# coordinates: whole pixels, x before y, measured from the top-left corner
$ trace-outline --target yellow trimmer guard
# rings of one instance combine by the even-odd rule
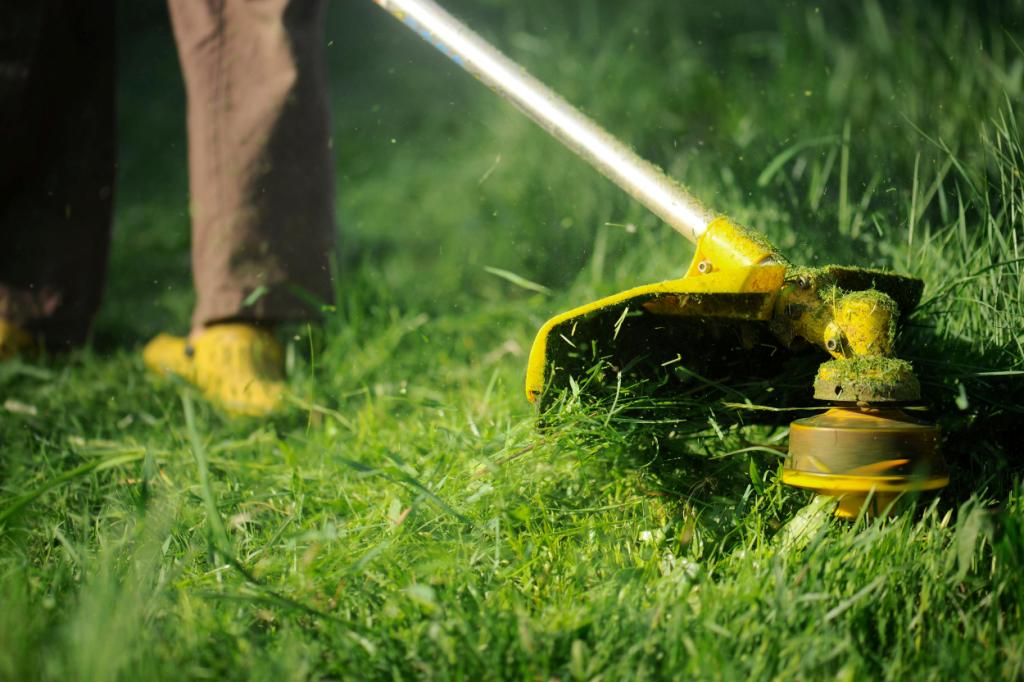
[[[677,345],[681,353],[687,339],[700,340],[705,347],[709,342],[745,348],[755,343],[751,327],[741,323],[768,320],[772,315],[775,299],[783,283],[786,267],[780,263],[735,268],[635,287],[570,310],[548,320],[540,329],[532,346],[527,368],[525,388],[527,399],[534,403],[549,383],[553,374],[566,369],[564,360],[571,356],[582,362],[615,353],[615,347],[636,349],[636,353],[647,353],[656,348],[672,350]]]

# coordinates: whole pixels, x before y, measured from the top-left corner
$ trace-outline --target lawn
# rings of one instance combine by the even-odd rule
[[[158,330],[185,331],[190,305],[183,93],[162,3],[121,3],[118,209],[108,294],[90,347],[69,355],[0,365],[0,679],[553,679],[1010,679],[1024,677],[1024,455],[1019,434],[1024,412],[1024,7],[1021,3],[776,3],[579,0],[450,0],[451,9],[716,209],[765,232],[794,263],[888,267],[925,279],[924,302],[905,324],[898,349],[921,377],[930,418],[940,423],[952,484],[888,519],[839,521],[824,502],[778,481],[786,425],[754,424],[737,402],[772,405],[772,389],[794,378],[742,382],[686,400],[586,400],[585,391],[558,396],[542,424],[522,394],[526,354],[536,329],[552,314],[631,286],[681,276],[693,251],[689,244],[368,1],[333,2],[326,36],[332,82],[339,229],[344,247],[337,298],[322,327],[286,330],[292,412],[268,421],[229,420],[181,384],[154,381],[144,373],[138,349]]]

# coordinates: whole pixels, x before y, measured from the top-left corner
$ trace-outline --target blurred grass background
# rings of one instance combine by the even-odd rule
[[[765,233],[796,263],[891,267],[926,279],[925,305],[910,319],[901,348],[921,375],[954,477],[951,488],[893,521],[839,523],[806,495],[777,483],[778,458],[763,451],[783,441],[785,430],[719,429],[713,404],[675,458],[665,462],[648,426],[616,420],[608,407],[564,403],[551,430],[538,432],[520,389],[526,349],[543,319],[577,304],[636,284],[680,275],[692,248],[514,111],[368,2],[334,2],[327,27],[342,250],[338,306],[322,331],[296,329],[288,351],[299,414],[262,423],[228,421],[182,389],[146,379],[136,349],[157,330],[185,331],[191,304],[183,93],[163,4],[121,2],[119,203],[110,285],[92,347],[66,358],[0,367],[0,595],[0,677],[108,679],[151,677],[306,678],[425,677],[591,678],[1014,678],[1024,674],[1020,420],[1024,363],[1021,257],[1024,155],[1019,129],[1024,78],[1024,5],[1006,3],[721,3],[451,0],[450,9],[716,208]],[[485,268],[506,269],[552,290],[550,296],[516,287]]]

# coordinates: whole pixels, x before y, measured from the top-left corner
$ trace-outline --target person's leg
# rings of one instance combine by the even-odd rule
[[[187,91],[191,205],[193,229],[192,257],[197,296],[192,330],[225,321],[248,321],[270,324],[319,316],[315,301],[330,302],[332,295],[330,264],[334,248],[333,185],[325,63],[323,51],[325,3],[321,0],[171,0],[169,4]]]
[[[154,371],[183,375],[232,412],[259,415],[277,410],[283,397],[283,352],[268,328],[278,323],[318,317],[318,303],[332,301],[330,262],[334,248],[333,185],[323,41],[323,0],[168,0],[187,91],[194,278],[198,295],[190,340],[162,335],[147,344],[143,358]]]
[[[83,342],[100,302],[107,263],[114,177],[115,73],[115,21],[113,0],[43,0],[39,2],[12,2],[0,4],[0,317],[5,329],[22,328],[56,349]]]

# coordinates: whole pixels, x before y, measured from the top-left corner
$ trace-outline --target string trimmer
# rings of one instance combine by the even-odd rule
[[[683,187],[642,158],[430,0],[374,0],[451,59],[515,105],[548,132],[696,245],[696,252],[683,277],[633,288],[557,315],[541,326],[531,350],[526,375],[526,398],[536,403],[553,388],[578,382],[596,360],[605,360],[616,372],[650,358],[662,365],[679,360],[708,369],[738,354],[763,359],[816,347],[832,358],[820,364],[813,385],[814,398],[830,406],[823,414],[792,421],[783,482],[839,498],[838,515],[854,516],[871,500],[869,514],[883,510],[900,493],[941,488],[949,481],[938,447],[939,428],[909,416],[903,409],[921,401],[920,386],[909,363],[894,357],[893,345],[900,313],[908,313],[919,303],[923,281],[881,270],[835,266],[809,268],[790,265],[764,235],[707,209]]]

